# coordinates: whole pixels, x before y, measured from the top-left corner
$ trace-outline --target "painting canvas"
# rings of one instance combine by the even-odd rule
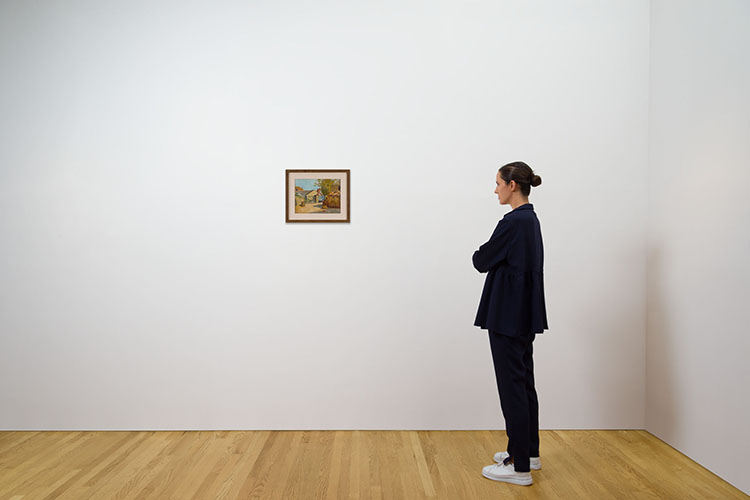
[[[300,179],[295,179],[295,213],[340,213],[340,209],[341,179],[311,178],[302,178]]]
[[[350,170],[286,170],[286,222],[349,222],[350,204]]]

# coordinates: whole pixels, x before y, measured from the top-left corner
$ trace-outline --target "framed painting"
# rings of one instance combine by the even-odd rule
[[[286,222],[350,222],[350,170],[292,170],[286,169]]]

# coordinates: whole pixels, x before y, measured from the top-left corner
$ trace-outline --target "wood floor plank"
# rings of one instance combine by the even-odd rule
[[[328,472],[328,480],[324,498],[327,500],[339,500],[339,486],[341,482],[342,472],[343,450],[343,432],[339,431],[333,431],[333,438],[330,465]]]
[[[32,431],[6,431],[4,432],[0,431],[0,459],[2,459],[2,455],[37,435],[40,432]]]
[[[87,494],[79,493],[76,500],[88,500],[100,498],[110,498],[105,495],[111,495],[117,489],[121,488],[130,481],[138,468],[149,462],[158,451],[163,448],[163,440],[159,439],[155,432],[132,432],[130,440],[123,446],[117,449],[113,454],[106,467],[99,470],[84,483]]]
[[[421,441],[417,432],[412,431],[404,434],[408,436],[407,446],[410,446],[413,458],[416,462],[417,467],[422,488],[426,497],[431,498],[436,496],[435,487],[429,472],[429,467],[427,463]]]
[[[20,492],[27,491],[40,482],[45,482],[48,473],[49,463],[56,455],[65,453],[72,446],[77,446],[79,434],[72,433],[52,433],[57,435],[49,436],[50,441],[49,446],[39,446],[39,443],[34,443],[34,446],[27,447],[19,452],[20,459],[19,464],[4,472],[3,476]],[[7,485],[0,483],[0,498],[8,493]],[[13,460],[9,455],[6,460]],[[40,437],[37,441],[44,438]]]
[[[0,500],[188,499],[323,500],[442,500],[499,498],[520,499],[747,499],[748,496],[646,431],[541,431],[542,469],[531,473],[535,484],[525,487],[491,481],[481,476],[481,470],[507,443],[505,431],[285,431],[34,432],[0,431]]]
[[[97,432],[94,439],[90,441],[92,447],[91,451],[80,457],[78,463],[81,471],[66,488],[54,492],[56,500],[77,500],[89,498],[92,492],[97,488],[97,484],[101,477],[102,472],[111,467],[123,454],[127,455],[140,441],[148,439],[148,435],[144,433],[118,432]]]

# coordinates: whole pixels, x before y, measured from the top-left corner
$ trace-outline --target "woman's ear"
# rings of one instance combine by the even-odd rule
[[[517,185],[515,181],[513,180],[512,179],[509,183],[509,185],[511,192],[515,192],[516,190]]]

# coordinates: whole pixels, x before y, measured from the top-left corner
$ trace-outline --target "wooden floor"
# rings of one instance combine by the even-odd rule
[[[645,431],[541,431],[542,470],[532,472],[533,486],[518,486],[487,480],[481,474],[482,467],[493,463],[492,454],[505,448],[505,431],[213,431],[191,432],[0,432],[0,500],[59,499],[292,499],[441,499],[452,500],[501,498],[566,499],[728,499],[749,497]]]

